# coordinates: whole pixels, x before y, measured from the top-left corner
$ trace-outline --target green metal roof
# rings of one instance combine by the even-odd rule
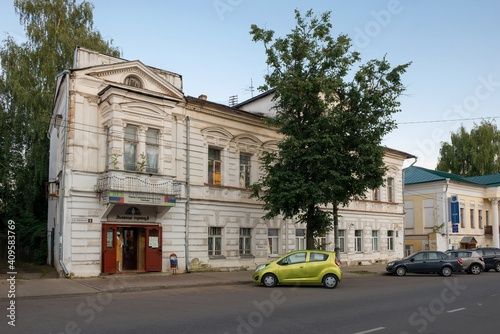
[[[480,184],[486,186],[500,186],[500,174],[493,174],[489,175],[480,176],[472,177],[468,177],[467,179],[475,183]]]
[[[472,184],[478,184],[478,183],[463,177],[450,173],[432,170],[415,166],[404,169],[405,185],[424,183],[439,181],[444,181],[448,179],[455,181],[467,183]]]

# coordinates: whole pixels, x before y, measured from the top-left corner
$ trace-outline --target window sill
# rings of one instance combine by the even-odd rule
[[[250,254],[248,255],[240,255],[240,258],[243,259],[254,259],[255,257],[255,256]]]
[[[209,254],[209,259],[212,260],[225,260],[226,258],[226,257],[221,255],[219,256],[210,256]]]

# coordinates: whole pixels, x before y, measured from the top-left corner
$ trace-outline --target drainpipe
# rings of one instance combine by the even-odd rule
[[[186,271],[190,274],[189,257],[189,231],[190,209],[190,150],[190,121],[189,116],[186,116],[186,194],[185,213],[185,217],[186,221],[185,224],[186,228],[185,243],[185,253]]]
[[[446,250],[450,249],[449,226],[448,207],[448,191],[450,178],[446,178],[446,188],[444,194],[444,214],[445,218],[446,238]]]
[[[66,277],[69,277],[69,273],[66,268],[63,262],[63,247],[64,221],[65,217],[64,213],[65,193],[66,156],[67,144],[67,134],[69,111],[70,106],[69,105],[69,77],[70,73],[67,69],[63,73],[66,77],[66,114],[64,118],[63,127],[63,134],[62,153],[62,165],[61,170],[62,170],[60,183],[59,210],[59,262],[63,270]]]
[[[405,203],[405,170],[403,170],[402,176],[403,198],[403,210],[405,214],[407,213],[404,211]],[[406,252],[406,247],[405,249],[406,243],[406,231],[405,224],[403,224],[403,247],[404,247],[403,251],[404,257],[406,257],[405,250]],[[418,157],[415,157],[415,161],[408,167],[405,169],[408,169],[412,167],[412,166],[416,164]]]

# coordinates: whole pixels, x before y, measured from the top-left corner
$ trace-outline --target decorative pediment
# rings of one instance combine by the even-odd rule
[[[228,131],[223,128],[219,127],[210,127],[202,130],[201,132],[207,144],[222,147],[226,147],[233,138],[233,135]]]
[[[256,136],[249,134],[243,134],[236,136],[233,140],[233,141],[238,149],[240,151],[252,153],[256,153],[262,144],[262,143]]]
[[[86,70],[86,74],[109,83],[142,93],[152,92],[167,96],[177,100],[182,100],[184,96],[182,92],[173,84],[180,85],[181,80],[179,75],[174,74],[162,76],[143,64],[139,61],[131,61],[116,64],[104,65],[90,68]]]

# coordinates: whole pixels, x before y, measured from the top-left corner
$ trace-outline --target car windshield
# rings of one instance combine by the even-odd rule
[[[408,260],[414,256],[414,255],[418,253],[419,252],[414,252],[416,253],[413,253],[402,259],[404,260]]]

